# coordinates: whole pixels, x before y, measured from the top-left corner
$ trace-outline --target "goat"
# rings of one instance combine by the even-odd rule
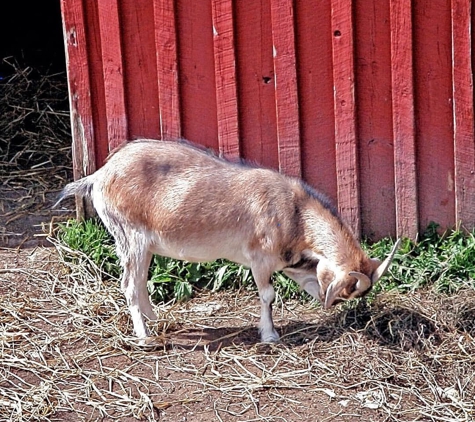
[[[73,195],[90,198],[100,218],[115,239],[117,251],[123,270],[121,288],[126,297],[136,336],[144,343],[149,335],[145,318],[156,319],[146,288],[148,269],[153,254],[194,262],[211,261],[221,257],[249,267],[257,286],[261,304],[260,333],[262,342],[277,342],[279,338],[272,319],[272,304],[276,296],[269,279],[274,271],[282,271],[327,308],[341,301],[365,295],[388,268],[394,255],[397,243],[385,262],[368,258],[349,229],[339,218],[335,209],[327,198],[299,179],[290,178],[275,171],[241,163],[231,163],[185,141],[163,141],[140,139],[125,144],[111,153],[105,165],[93,174],[65,186],[56,205],[65,197]]]

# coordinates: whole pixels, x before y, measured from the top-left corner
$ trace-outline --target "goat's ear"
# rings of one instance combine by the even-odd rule
[[[398,239],[394,245],[391,251],[391,252],[385,260],[380,264],[377,267],[374,271],[371,278],[371,281],[373,285],[386,273],[393,259],[396,252],[400,245],[401,239]]]
[[[344,288],[347,287],[347,282],[348,282],[346,277],[335,278],[335,279],[329,286],[326,292],[325,302],[324,306],[326,310],[331,307],[335,301],[341,294]],[[351,296],[345,299],[351,299],[351,298],[360,296],[372,287],[372,283],[370,278],[365,274],[358,272],[349,272],[348,275],[357,279],[354,292],[352,292]]]

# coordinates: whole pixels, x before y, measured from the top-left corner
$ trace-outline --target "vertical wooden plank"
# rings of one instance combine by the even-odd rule
[[[103,66],[103,62],[97,5],[96,1],[88,2],[83,1],[83,7],[86,25],[85,30],[86,34],[88,59],[88,65],[90,80],[92,111],[92,116],[94,129],[96,165],[98,167],[102,166],[108,156],[109,152],[105,97]]]
[[[177,53],[177,39],[175,19],[175,0],[153,0],[154,11],[155,33],[157,64],[158,92],[160,104],[160,125],[162,138],[168,139],[172,139],[181,137],[180,101]]]
[[[410,2],[412,7],[412,71],[414,83],[414,99],[416,166],[418,224],[420,233],[424,231],[430,222],[435,222],[441,226],[441,230],[452,227],[455,221],[454,162],[453,130],[452,45],[450,8],[451,0],[419,0]],[[409,201],[414,201],[415,190],[409,187],[413,182],[409,182],[407,196]],[[400,64],[404,68],[408,59],[400,58]],[[394,90],[394,95],[400,96],[394,100],[403,100],[399,92]],[[400,79],[408,78],[407,74]],[[401,49],[407,49],[402,44]],[[402,41],[394,36],[395,40]]]
[[[237,87],[238,93],[240,145],[242,156],[246,159],[271,168],[278,168],[279,164],[277,142],[276,115],[274,77],[274,67],[272,49],[272,37],[270,0],[262,0],[254,2],[234,1],[235,40],[237,61],[236,65],[238,81]]]
[[[135,139],[140,137],[153,138],[160,138],[159,102],[157,78],[157,64],[155,52],[155,27],[153,11],[153,5],[149,0],[121,1],[121,28],[124,76],[125,84],[125,101],[128,127],[129,139]]]
[[[85,31],[86,23],[83,8],[83,0],[77,0],[69,1],[61,0],[61,6],[67,68],[73,144],[74,178],[77,179],[93,173],[96,169],[95,162],[94,137],[94,131],[92,119],[91,86],[89,74],[86,36]]]
[[[475,223],[475,158],[473,77],[471,39],[471,0],[452,0],[452,46],[453,98],[454,102],[453,107],[455,127],[454,132],[455,188],[456,217],[457,223],[469,229],[474,227]]]
[[[119,19],[119,15],[118,0],[110,0],[108,1],[98,1],[98,7],[99,25],[102,50],[106,113],[109,149],[113,149],[128,139],[128,135],[127,118],[126,114],[122,57],[121,38],[121,29]]]
[[[76,180],[92,173],[96,170],[94,127],[93,128],[91,93],[91,84],[88,65],[87,43],[85,31],[86,23],[82,0],[61,0],[61,8],[68,80],[72,135],[73,175]],[[78,217],[82,217],[86,214],[85,204],[81,201],[77,201],[77,209]]]
[[[214,47],[216,92],[219,154],[229,158],[240,158],[240,153],[238,115],[238,106],[236,77],[233,6],[233,0],[212,0],[213,37]]]
[[[181,135],[208,148],[218,149],[217,122],[216,86],[215,79],[212,21],[211,1],[202,1],[175,0],[175,5],[179,54],[178,59],[180,97]]]
[[[333,90],[332,55],[331,3],[325,0],[309,1],[295,2],[296,12],[296,44],[299,110],[300,118],[300,129],[302,160],[302,177],[314,187],[324,193],[337,203],[337,194],[335,144],[334,96]]]
[[[340,0],[332,0],[332,12],[331,16],[332,24],[333,41],[332,45],[334,92],[334,104],[335,122],[336,162],[338,197],[338,208],[343,219],[351,228],[356,236],[360,236],[361,232],[359,171],[358,166],[356,128],[356,123],[354,64],[352,1]]]
[[[412,0],[390,0],[392,78],[393,129],[394,145],[396,204],[396,230],[398,236],[406,236],[414,239],[418,232],[419,224],[417,200],[416,161],[415,138],[414,107],[412,24]]]
[[[271,5],[271,10],[273,41],[276,107],[279,156],[279,167],[282,172],[289,175],[300,177],[302,173],[301,166],[301,156],[298,99],[298,92],[296,67],[294,9],[293,0],[272,0]]]
[[[355,45],[355,89],[357,124],[361,212],[361,228],[363,236],[371,241],[388,236],[395,236],[396,232],[393,135],[391,89],[391,49],[390,8],[389,1],[373,0],[360,1],[354,11]]]

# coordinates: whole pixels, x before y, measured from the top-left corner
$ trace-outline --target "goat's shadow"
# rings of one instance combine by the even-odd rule
[[[329,343],[333,342],[349,332],[359,332],[371,340],[390,348],[403,351],[410,350],[423,351],[442,342],[443,332],[448,329],[444,324],[440,324],[420,312],[398,304],[390,305],[382,303],[377,303],[370,305],[365,301],[360,301],[357,305],[349,309],[332,310],[328,315],[318,315],[318,321],[314,323],[306,321],[291,320],[285,324],[276,325],[276,328],[281,336],[281,342],[286,346],[291,348],[300,346],[311,341],[319,343]],[[186,349],[202,349],[206,348],[210,351],[215,351],[223,347],[238,345],[246,347],[255,346],[259,341],[259,335],[255,323],[242,326],[207,328],[188,328],[168,333],[167,348],[178,347]],[[475,297],[453,312],[451,325],[459,332],[475,335]],[[441,312],[449,312],[451,300],[447,300],[447,310],[442,308]],[[322,313],[322,309],[315,312]]]

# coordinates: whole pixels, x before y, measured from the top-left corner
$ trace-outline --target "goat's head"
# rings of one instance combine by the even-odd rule
[[[340,268],[335,267],[330,261],[324,258],[320,260],[317,266],[317,278],[320,289],[320,299],[326,309],[342,301],[364,296],[369,292],[377,281],[385,274],[389,267],[396,251],[400,243],[399,239],[395,244],[389,256],[382,262],[377,259],[368,259],[362,263],[363,268],[359,271],[345,271]]]

